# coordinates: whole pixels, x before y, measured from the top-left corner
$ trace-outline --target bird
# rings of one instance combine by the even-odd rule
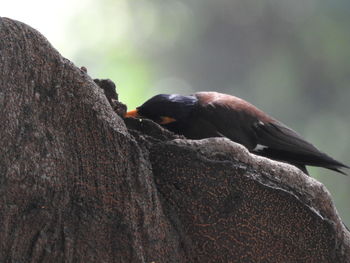
[[[167,129],[177,134],[183,135],[189,139],[201,139],[215,137],[225,137],[246,147],[251,153],[296,166],[305,173],[308,174],[306,166],[315,166],[333,170],[342,174],[347,174],[342,169],[350,167],[336,160],[318,149],[299,134],[281,122],[267,114],[250,103],[242,99],[235,96],[216,92],[198,92],[191,95],[185,96],[177,94],[160,94],[151,98],[135,109],[126,113],[124,118],[147,118],[157,123]]]

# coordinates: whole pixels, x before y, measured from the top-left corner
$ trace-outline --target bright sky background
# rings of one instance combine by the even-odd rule
[[[89,74],[93,78],[109,78],[118,83],[119,98],[132,107],[137,107],[144,98],[145,87],[150,86],[148,80],[149,75],[148,68],[130,43],[139,42],[134,40],[135,27],[130,19],[131,15],[137,16],[126,0],[116,0],[113,4],[113,8],[109,5],[97,5],[95,0],[62,0],[58,1],[36,0],[27,1],[23,0],[0,0],[0,16],[9,18],[23,22],[39,31],[53,46],[64,57],[70,60],[78,67],[86,66]],[[147,14],[152,14],[151,10],[147,10]],[[133,96],[135,92],[140,96]]]
[[[27,24],[36,29],[50,41],[53,45],[56,48],[61,52],[65,53],[63,49],[64,45],[64,40],[66,39],[65,32],[66,23],[71,20],[69,19],[73,15],[82,3],[82,1],[74,0],[46,1],[48,0],[33,0],[29,1],[21,0],[11,0],[9,1],[0,1],[1,7],[0,16],[18,20]]]

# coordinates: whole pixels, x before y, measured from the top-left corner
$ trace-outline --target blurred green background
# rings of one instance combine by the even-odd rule
[[[18,11],[11,13],[5,4],[3,16],[16,18],[31,25],[43,33],[63,55],[79,66],[86,66],[92,78],[111,78],[116,84],[120,99],[132,109],[157,93],[173,93],[188,94],[198,91],[217,91],[232,94],[244,98],[297,131],[321,149],[340,161],[350,165],[350,104],[350,0],[326,0],[217,0],[187,1],[149,0],[128,1],[124,0],[76,1],[63,0],[59,3],[49,4],[42,0],[34,1],[19,15]],[[310,168],[310,174],[325,184],[332,195],[338,210],[345,223],[350,226],[350,178],[324,169]]]

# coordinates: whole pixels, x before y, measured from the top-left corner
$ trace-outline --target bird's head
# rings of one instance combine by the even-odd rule
[[[160,94],[153,97],[140,106],[135,110],[130,111],[126,113],[125,117],[132,117],[147,118],[152,120],[162,125],[166,125],[177,122],[179,123],[184,122],[188,119],[198,99],[194,96],[184,96],[176,94]]]

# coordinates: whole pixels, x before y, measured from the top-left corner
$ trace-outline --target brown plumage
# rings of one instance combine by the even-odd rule
[[[318,166],[333,170],[345,174],[340,169],[349,167],[320,151],[294,131],[275,119],[271,117],[253,105],[237,97],[225,94],[214,92],[199,92],[189,96],[183,96],[175,94],[170,95],[162,94],[155,96],[147,101],[135,110],[127,113],[125,117],[141,117],[148,118],[160,124],[164,127],[178,134],[181,134],[191,139],[200,139],[212,137],[226,137],[245,146],[250,152],[273,159],[289,163],[298,167],[307,173],[305,165]]]

